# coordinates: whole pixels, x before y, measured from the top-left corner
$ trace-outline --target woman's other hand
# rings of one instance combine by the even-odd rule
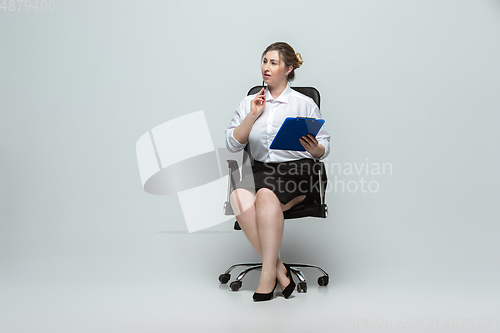
[[[262,114],[265,108],[265,106],[266,100],[265,102],[266,95],[265,90],[263,87],[256,96],[251,102],[251,111],[254,121]]]
[[[313,136],[310,134],[306,135],[308,136],[302,136],[299,140],[304,148],[315,158],[319,158],[324,154],[325,150],[324,146],[318,143],[317,139]]]

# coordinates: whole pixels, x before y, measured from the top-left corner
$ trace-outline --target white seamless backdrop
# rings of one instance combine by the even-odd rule
[[[319,331],[369,331],[381,329],[418,332],[471,331],[470,319],[477,331],[492,331],[499,318],[499,202],[500,46],[500,1],[496,0],[259,1],[94,1],[74,2],[54,0],[54,10],[28,9],[26,1],[6,1],[0,17],[0,332],[82,332]],[[235,109],[250,87],[260,84],[260,53],[274,41],[287,41],[305,59],[292,86],[315,86],[322,94],[321,110],[331,137],[331,153],[326,164],[391,163],[390,175],[329,174],[332,181],[376,181],[379,186],[376,192],[328,190],[329,215],[326,220],[306,219],[287,221],[281,254],[284,261],[318,263],[330,273],[330,286],[318,289],[313,272],[308,275],[309,291],[288,301],[280,297],[256,306],[251,299],[259,274],[249,276],[242,290],[233,294],[216,279],[232,262],[259,260],[242,233],[231,230],[234,219],[199,233],[188,234],[176,196],[153,196],[142,191],[135,151],[136,140],[151,128],[188,113],[204,109],[215,148],[224,148],[224,132]]]

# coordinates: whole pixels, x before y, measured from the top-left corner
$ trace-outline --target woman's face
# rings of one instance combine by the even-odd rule
[[[279,53],[278,51],[268,51],[265,55],[263,59],[262,66],[262,76],[265,83],[269,86],[275,86],[279,85],[287,80],[287,76],[289,72],[285,71],[285,63],[280,60]]]

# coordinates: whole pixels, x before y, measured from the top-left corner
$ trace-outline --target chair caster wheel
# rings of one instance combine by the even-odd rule
[[[219,279],[220,283],[222,284],[226,284],[230,279],[231,275],[226,273],[222,274],[221,274],[218,279]]]
[[[300,293],[306,293],[307,291],[307,285],[305,281],[304,281],[297,283],[297,291]]]
[[[327,286],[329,282],[329,276],[322,276],[318,278],[318,285],[321,286]]]
[[[232,291],[237,291],[241,288],[242,284],[242,282],[237,280],[235,281],[234,281],[230,283],[230,287]]]

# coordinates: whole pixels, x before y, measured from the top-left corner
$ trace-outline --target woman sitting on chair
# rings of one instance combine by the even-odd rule
[[[226,133],[226,145],[229,151],[234,152],[240,151],[248,144],[254,160],[252,167],[253,175],[253,183],[244,180],[237,184],[230,197],[230,201],[238,223],[247,238],[262,259],[262,269],[258,287],[253,296],[254,301],[263,301],[272,299],[274,290],[279,282],[284,298],[290,297],[295,286],[289,266],[280,260],[279,254],[284,228],[284,217],[283,212],[298,204],[314,200],[311,190],[313,186],[310,173],[314,159],[323,160],[329,153],[329,134],[322,128],[316,136],[304,136],[300,141],[306,151],[271,150],[269,147],[280,126],[287,117],[299,117],[322,118],[318,107],[312,99],[290,88],[289,82],[294,79],[294,72],[303,62],[300,54],[295,52],[291,46],[283,42],[277,42],[268,46],[261,56],[262,64],[261,71],[267,90],[263,87],[258,93],[244,98],[235,112]],[[301,172],[307,169],[309,172]]]

